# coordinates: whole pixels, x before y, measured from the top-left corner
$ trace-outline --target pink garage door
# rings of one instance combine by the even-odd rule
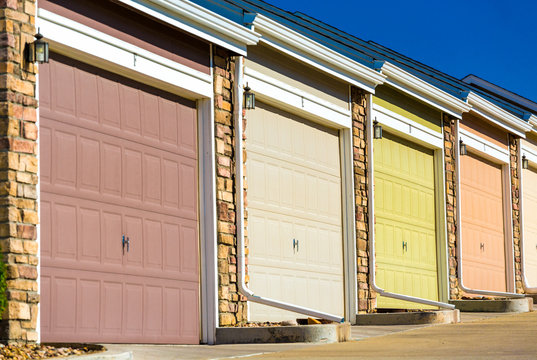
[[[506,291],[506,267],[502,191],[502,171],[500,166],[479,157],[470,154],[461,158],[460,170],[461,182],[461,216],[463,277],[465,286],[475,289],[498,291]]]
[[[41,328],[43,341],[86,342],[199,343],[197,204],[197,171],[196,114],[195,103],[55,54],[49,65],[40,66],[41,235]]]

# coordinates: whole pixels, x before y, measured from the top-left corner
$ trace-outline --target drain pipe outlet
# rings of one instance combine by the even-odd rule
[[[524,290],[525,294],[537,294],[537,287],[533,287],[529,285],[528,280],[526,275],[525,260],[525,256],[524,239],[525,235],[524,226],[524,216],[520,216],[519,222],[520,224],[520,233],[521,237],[520,241],[521,265],[522,283]],[[523,194],[523,189],[524,185],[522,171],[523,173],[522,164],[522,156],[521,141],[522,140],[518,139],[518,147],[519,153],[517,154],[518,158],[518,169],[519,179],[520,193]],[[520,196],[519,200],[520,208],[520,213],[524,214],[524,205],[523,196]]]
[[[465,293],[489,296],[498,296],[514,298],[522,298],[526,295],[509,292],[503,292],[483,290],[471,289],[466,287],[463,282],[462,251],[462,240],[461,221],[462,217],[461,212],[461,194],[460,187],[461,189],[460,172],[460,148],[459,150],[460,138],[459,127],[457,124],[457,136],[455,144],[456,168],[456,176],[457,218],[456,236],[457,250],[457,269],[459,286]]]
[[[368,189],[369,225],[370,252],[369,271],[370,284],[373,290],[382,296],[427,305],[448,309],[455,309],[455,306],[451,304],[437,301],[400,294],[388,292],[378,286],[376,282],[375,267],[376,269],[375,238],[374,205],[374,188],[373,183],[374,179],[373,144],[373,138],[371,109],[372,105],[372,95],[368,94],[367,120],[368,124],[366,127],[367,140],[368,178]]]
[[[245,280],[245,252],[244,229],[243,162],[243,148],[242,144],[243,124],[243,57],[238,55],[235,59],[234,110],[235,144],[235,187],[237,204],[236,213],[237,256],[238,274],[238,289],[240,293],[246,297],[248,301],[259,303],[265,305],[303,314],[309,316],[337,322],[343,322],[344,318],[340,316],[334,315],[311,309],[255,295],[246,285]]]

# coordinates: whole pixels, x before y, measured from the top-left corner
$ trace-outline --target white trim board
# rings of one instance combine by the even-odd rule
[[[459,139],[470,148],[474,150],[485,157],[497,162],[504,164],[509,164],[509,150],[501,147],[483,138],[464,129],[460,128],[459,131]]]
[[[199,37],[212,43],[233,51],[238,54],[242,55],[246,55],[246,49],[247,45],[255,45],[259,40],[259,34],[226,18],[188,0],[116,0],[119,2],[135,9],[166,23]]]
[[[281,24],[263,15],[258,14],[253,22],[255,29],[263,35],[262,41],[289,55],[309,64],[319,69],[365,90],[369,92],[374,93],[375,86],[383,83],[386,76],[377,71],[347,57]]]
[[[436,132],[403,116],[385,108],[377,104],[373,103],[372,108],[373,112],[372,113],[373,120],[377,120],[382,125],[394,131],[399,135],[403,137],[422,144],[428,147],[439,149],[443,148],[443,138],[442,133]]]
[[[210,98],[213,92],[211,75],[203,73],[173,61],[101,32],[79,23],[43,9],[38,9],[39,22],[42,33],[46,34],[46,39],[50,41],[52,50],[61,50],[65,48],[73,49],[90,57],[97,57],[107,62],[118,66],[124,69],[139,73],[181,89],[186,90],[184,96],[191,98]]]
[[[291,112],[331,127],[340,128],[351,128],[352,124],[350,111],[332,104],[311,94],[293,87],[269,76],[260,73],[249,68],[245,67],[244,83],[248,83],[249,86],[255,94],[257,99],[265,100],[271,103],[276,103]]]

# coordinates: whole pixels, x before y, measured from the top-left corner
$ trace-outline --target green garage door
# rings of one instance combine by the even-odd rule
[[[438,300],[438,288],[435,213],[434,160],[433,151],[392,135],[386,133],[383,138],[374,142],[375,224],[377,273],[377,284],[386,291],[434,300]],[[397,300],[381,296],[377,303],[377,308],[424,308],[424,305]]]

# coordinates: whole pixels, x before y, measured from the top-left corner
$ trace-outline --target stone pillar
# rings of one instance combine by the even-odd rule
[[[371,290],[369,282],[369,238],[368,234],[370,221],[368,205],[368,177],[367,142],[367,135],[366,131],[367,121],[367,93],[360,89],[352,86],[351,93],[353,144],[353,158],[355,199],[357,254],[358,303],[358,312],[361,313],[369,312],[376,307],[376,293]]]
[[[520,293],[524,293],[522,281],[521,264],[521,259],[520,244],[521,240],[520,215],[520,180],[518,150],[519,143],[518,138],[510,134],[509,137],[510,165],[511,184],[512,206],[513,235],[514,251],[515,281],[515,292]]]
[[[458,123],[457,119],[447,114],[443,114],[444,151],[445,174],[446,212],[447,235],[448,247],[449,277],[450,299],[456,299],[460,298],[459,284],[457,274],[457,268],[458,264],[456,243],[457,233],[457,179],[456,152],[458,148],[457,143],[457,135],[456,137]]]
[[[233,116],[233,89],[235,65],[235,59],[224,49],[215,47],[214,56],[214,101],[216,164],[217,231],[218,253],[218,293],[219,325],[224,327],[247,321],[245,297],[239,294],[237,284],[237,244],[235,224],[236,218],[236,210],[235,175],[234,146],[236,139]]]
[[[38,181],[36,107],[36,79],[37,65],[26,63],[24,56],[25,44],[34,41],[36,4],[34,0],[0,0],[0,197],[0,247],[7,271],[7,310],[2,314],[1,327],[1,341],[9,343],[37,341],[38,304],[39,300],[37,280],[38,250],[36,226],[38,222],[38,207],[36,186]]]

